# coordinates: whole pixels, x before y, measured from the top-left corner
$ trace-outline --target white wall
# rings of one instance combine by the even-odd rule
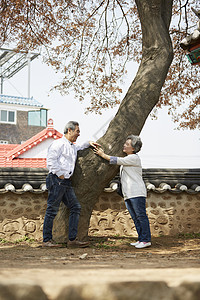
[[[53,138],[49,138],[27,151],[23,154],[18,157],[23,158],[46,158],[47,154],[48,146],[49,148],[50,144],[55,140]]]

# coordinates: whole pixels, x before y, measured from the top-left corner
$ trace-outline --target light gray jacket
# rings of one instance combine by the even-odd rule
[[[141,161],[138,155],[136,154],[131,154],[124,157],[115,157],[111,156],[110,160],[110,164],[116,164],[120,165],[120,172],[122,187],[122,191],[124,198],[124,200],[136,197],[146,197],[147,195],[146,187],[142,177],[142,170]]]

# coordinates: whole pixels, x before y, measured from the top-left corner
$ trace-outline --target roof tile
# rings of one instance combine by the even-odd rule
[[[16,96],[0,95],[0,103],[13,104],[29,106],[39,107],[41,108],[44,106],[32,97],[30,98]]]
[[[53,128],[53,120],[49,118],[47,128],[46,128],[31,138],[26,141],[22,144],[0,144],[0,167],[19,167],[24,168],[22,167],[33,168],[46,168],[46,158],[21,158],[20,155],[21,154],[26,152],[43,142],[45,140],[49,138],[58,139],[62,137],[62,134]]]

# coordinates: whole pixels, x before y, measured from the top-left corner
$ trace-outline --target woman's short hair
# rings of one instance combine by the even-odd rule
[[[77,125],[78,127],[79,125],[79,123],[75,121],[69,121],[66,125],[64,129],[64,134],[66,134],[67,133],[69,128],[73,130],[74,131]]]
[[[140,151],[142,146],[142,142],[139,136],[131,135],[129,135],[126,140],[131,139],[131,144],[134,149],[134,153],[136,153]]]

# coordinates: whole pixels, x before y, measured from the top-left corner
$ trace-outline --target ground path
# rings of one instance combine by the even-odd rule
[[[200,235],[184,235],[177,237],[165,237],[153,238],[152,243],[152,247],[140,250],[128,245],[133,240],[129,238],[111,237],[103,238],[91,237],[91,244],[89,248],[81,249],[70,249],[66,248],[54,249],[41,248],[40,244],[35,242],[33,243],[21,242],[17,244],[0,244],[0,283],[23,282],[29,282],[39,284],[43,289],[50,299],[54,299],[63,287],[71,284],[75,285],[87,283],[97,284],[109,282],[130,281],[165,281],[170,286],[176,286],[185,281],[196,281],[200,282]]]

